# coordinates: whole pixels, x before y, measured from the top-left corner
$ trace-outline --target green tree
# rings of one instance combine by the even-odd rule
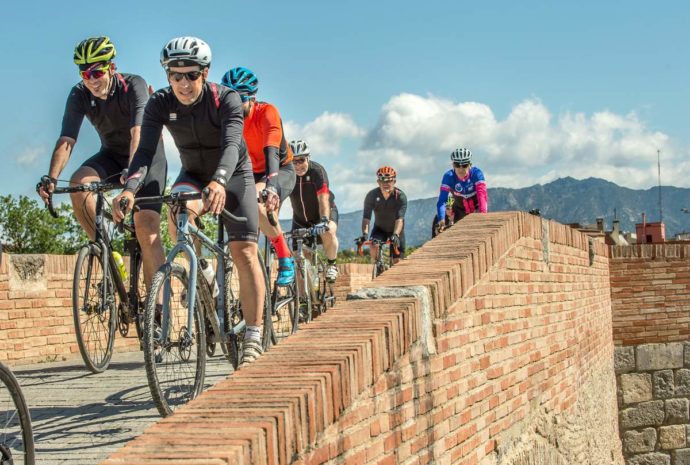
[[[86,237],[81,228],[74,217],[71,206],[65,203],[56,209],[61,215],[57,218],[52,218],[47,210],[37,201],[24,196],[17,198],[9,195],[0,197],[0,240],[6,245],[6,250],[15,253],[44,253],[67,254],[75,253],[79,246],[86,241]]]

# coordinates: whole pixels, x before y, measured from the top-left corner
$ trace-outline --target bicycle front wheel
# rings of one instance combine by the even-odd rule
[[[33,465],[35,461],[34,443],[30,416],[28,408],[18,382],[8,367],[0,362],[0,464]]]
[[[99,247],[94,244],[82,246],[77,257],[73,282],[73,317],[77,341],[81,356],[87,368],[94,373],[100,373],[107,369],[112,356],[118,313],[116,307],[114,287],[108,268],[108,263],[103,263],[102,255]]]
[[[269,277],[266,272],[266,268],[264,260],[260,252],[258,256],[259,263],[263,272],[264,285],[266,290],[263,305],[263,316],[262,345],[264,352],[272,345],[276,344],[277,340],[276,335],[273,329],[272,320],[273,311],[271,295],[271,287]]]
[[[201,304],[197,297],[193,310],[187,308],[188,279],[186,271],[181,265],[165,263],[154,276],[146,304],[144,319],[144,358],[148,381],[154,402],[161,416],[168,416],[178,407],[187,403],[199,395],[203,388],[205,374],[206,346]],[[193,324],[188,328],[188,311],[193,311]],[[162,310],[165,306],[168,310],[164,315]]]

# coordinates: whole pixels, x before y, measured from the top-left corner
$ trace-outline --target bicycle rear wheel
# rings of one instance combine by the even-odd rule
[[[327,310],[335,305],[335,298],[333,288],[333,283],[326,280],[326,264],[321,260],[319,260],[318,265],[319,282],[318,299],[319,302],[318,309],[319,314],[325,313]]]
[[[258,257],[263,274],[265,289],[266,289],[263,307],[263,314],[262,347],[265,353],[270,347],[270,346],[276,344],[277,340],[276,335],[273,329],[272,320],[273,309],[271,295],[271,287],[264,260],[262,254],[259,252]]]
[[[97,245],[89,244],[82,247],[79,251],[76,263],[73,284],[73,317],[78,346],[83,360],[87,368],[94,373],[100,373],[107,369],[112,356],[116,328],[118,326],[114,287],[107,263],[103,263],[102,253]]]
[[[232,330],[243,321],[243,316],[239,299],[233,286],[235,285],[233,278],[234,268],[232,262],[226,262],[225,271],[224,275],[225,279],[224,287],[225,305],[223,309],[223,326],[224,338],[230,338],[225,342],[221,343],[221,348],[224,354],[235,370],[238,368],[241,357],[241,342],[244,336],[244,331],[238,334],[229,334]]]
[[[154,402],[161,416],[168,416],[178,407],[185,404],[202,392],[205,375],[206,349],[203,315],[200,302],[197,297],[193,311],[193,324],[191,329],[187,327],[188,310],[187,305],[188,279],[186,271],[181,265],[165,263],[155,275],[147,301],[144,319],[144,358],[148,381]],[[168,315],[161,315],[160,306],[157,312],[157,302],[167,302]]]
[[[35,461],[34,443],[30,416],[28,408],[18,382],[8,367],[0,362],[0,464],[33,465]]]
[[[278,342],[298,330],[299,307],[299,300],[297,283],[295,282],[289,286],[283,287],[275,286],[272,295],[272,306],[273,310],[272,317],[272,328]]]

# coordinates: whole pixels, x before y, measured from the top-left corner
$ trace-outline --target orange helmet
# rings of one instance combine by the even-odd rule
[[[395,179],[397,175],[396,170],[389,166],[384,166],[378,169],[376,174],[378,179],[381,180],[386,180]]]

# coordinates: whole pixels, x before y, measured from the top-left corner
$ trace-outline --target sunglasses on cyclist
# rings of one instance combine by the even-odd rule
[[[307,159],[306,157],[298,157],[300,158],[295,157],[294,159],[293,157],[293,163],[296,164],[302,164],[306,163]]]
[[[249,101],[253,98],[253,95],[245,94],[240,94],[240,96],[242,103],[245,103]]]
[[[79,72],[82,79],[87,81],[91,79],[91,78],[98,79],[102,77],[107,73],[110,68],[110,63],[102,64],[99,63],[92,66],[85,70]]]
[[[453,162],[453,166],[457,168],[468,168],[470,165],[470,163],[463,163]]]
[[[202,73],[201,71],[190,71],[185,73],[177,72],[168,72],[168,77],[174,81],[179,82],[186,78],[188,81],[192,82],[197,80],[201,77]]]
[[[384,183],[391,182],[395,181],[395,177],[391,177],[388,176],[384,177],[378,177],[378,181]]]

